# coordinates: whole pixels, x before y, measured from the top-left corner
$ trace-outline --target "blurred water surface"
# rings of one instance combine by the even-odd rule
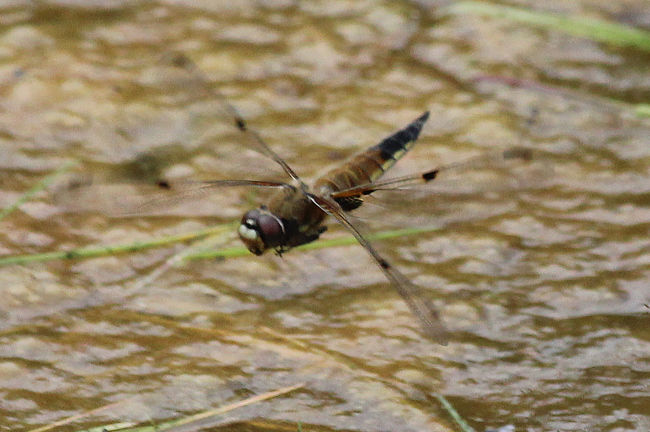
[[[418,145],[394,170],[399,175],[466,158],[494,148],[523,144],[543,152],[547,176],[535,188],[464,188],[463,180],[432,193],[400,194],[397,204],[375,206],[364,221],[374,230],[417,224],[442,226],[430,234],[381,242],[382,253],[435,299],[453,336],[446,348],[424,338],[409,311],[359,246],[186,264],[169,270],[142,289],[134,289],[182,247],[81,261],[49,262],[2,268],[3,300],[0,304],[0,429],[25,430],[119,401],[125,401],[74,424],[78,428],[119,421],[159,422],[305,381],[306,387],[285,396],[232,412],[223,423],[262,418],[291,431],[300,420],[304,430],[405,431],[452,431],[452,425],[432,394],[444,394],[477,430],[511,424],[525,431],[647,431],[650,427],[650,238],[648,121],[636,119],[619,107],[532,90],[508,88],[476,77],[514,77],[637,103],[648,99],[648,55],[496,19],[443,16],[436,1],[112,1],[13,1],[0,6],[0,186],[0,201],[4,207],[68,160],[79,160],[78,171],[112,181],[128,180],[135,166],[150,174],[202,178],[282,179],[277,167],[245,145],[212,111],[210,102],[188,97],[181,85],[156,74],[156,61],[169,50],[187,53],[277,152],[308,180],[401,127],[427,109],[433,113]],[[265,195],[259,191],[226,190],[209,200],[157,217],[113,219],[98,213],[66,213],[45,193],[0,222],[0,245],[3,254],[41,253],[90,245],[126,243],[232,222]],[[615,20],[647,28],[650,18],[644,1],[609,1],[543,2],[547,11]],[[326,238],[344,234],[334,226]]]

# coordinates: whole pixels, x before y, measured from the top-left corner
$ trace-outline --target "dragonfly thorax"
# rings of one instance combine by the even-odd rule
[[[269,249],[281,247],[285,243],[286,233],[282,220],[264,207],[247,211],[243,216],[238,231],[239,237],[249,251],[256,255],[260,255]]]

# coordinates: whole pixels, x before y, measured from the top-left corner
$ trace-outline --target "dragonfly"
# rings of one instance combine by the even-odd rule
[[[529,160],[533,157],[532,150],[522,146],[511,147],[418,173],[382,180],[381,176],[413,147],[431,113],[425,112],[401,129],[360,153],[341,166],[333,169],[315,181],[311,188],[303,181],[287,162],[276,153],[256,131],[250,128],[244,118],[222,93],[211,86],[208,79],[193,61],[183,54],[174,53],[166,55],[163,61],[167,66],[181,70],[187,80],[186,85],[201,96],[216,101],[234,127],[251,146],[277,164],[288,177],[289,181],[274,181],[243,179],[174,182],[159,180],[156,185],[160,192],[156,197],[139,202],[136,209],[130,209],[124,213],[139,213],[149,211],[160,205],[202,195],[224,187],[247,187],[275,189],[267,203],[244,213],[237,231],[239,238],[251,253],[259,256],[270,250],[280,256],[298,246],[317,241],[326,230],[328,219],[333,218],[351,234],[368,254],[420,323],[424,335],[446,346],[451,338],[449,332],[442,322],[440,313],[421,287],[414,283],[379,253],[372,242],[363,234],[348,215],[364,203],[364,198],[377,191],[401,189],[432,182],[445,172],[458,172],[499,164],[505,161]],[[75,188],[88,188],[92,186],[76,184]]]

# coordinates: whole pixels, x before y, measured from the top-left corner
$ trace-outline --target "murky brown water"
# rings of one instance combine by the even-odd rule
[[[383,242],[381,249],[387,257],[435,298],[454,337],[447,348],[424,339],[407,308],[358,246],[289,253],[282,259],[271,256],[195,262],[169,270],[142,289],[136,289],[180,247],[158,251],[73,262],[49,262],[3,268],[0,346],[0,429],[25,430],[123,400],[111,408],[74,423],[76,428],[121,421],[159,422],[306,381],[302,390],[229,413],[222,422],[264,419],[293,431],[298,420],[305,430],[405,431],[452,430],[452,423],[431,394],[443,393],[477,430],[512,424],[520,431],[646,431],[650,429],[650,308],[649,261],[650,125],[617,108],[491,84],[473,85],[469,79],[478,75],[518,77],[636,102],[648,100],[648,55],[494,19],[439,16],[436,2],[322,1],[241,1],[207,2],[38,2],[15,1],[0,7],[1,201],[4,207],[68,160],[78,159],[84,172],[125,174],[124,166],[145,152],[175,161],[165,172],[203,178],[279,178],[277,167],[244,146],[201,107],[152,75],[150,68],[166,49],[180,50],[191,56],[281,156],[308,180],[355,151],[374,143],[429,108],[433,116],[414,152],[394,169],[402,174],[471,156],[495,147],[523,143],[544,151],[553,171],[540,188],[431,196],[375,209],[368,219],[373,230],[413,223],[447,225],[442,231]],[[216,216],[111,219],[97,214],[65,214],[44,193],[0,223],[0,243],[3,254],[41,253],[90,245],[125,243],[231,222],[258,197],[243,191],[227,191],[215,198]],[[616,19],[647,27],[650,17],[644,2],[544,2],[546,10]]]

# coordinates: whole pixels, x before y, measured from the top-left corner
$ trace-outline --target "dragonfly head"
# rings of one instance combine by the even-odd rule
[[[282,221],[275,215],[263,207],[251,210],[243,215],[238,231],[239,236],[249,251],[256,255],[260,255],[269,249],[276,248],[284,244],[285,236],[285,230]]]

